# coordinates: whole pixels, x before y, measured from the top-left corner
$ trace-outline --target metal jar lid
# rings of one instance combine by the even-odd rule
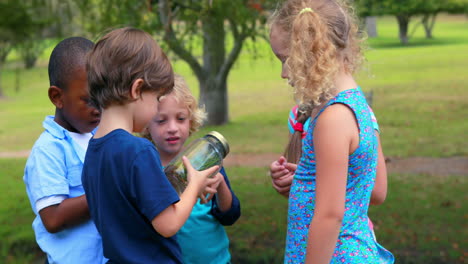
[[[229,145],[227,141],[224,137],[223,135],[216,131],[212,131],[208,133],[207,132],[207,136],[209,136],[213,137],[219,141],[222,145],[225,151],[225,156],[223,157],[226,157],[230,150]]]

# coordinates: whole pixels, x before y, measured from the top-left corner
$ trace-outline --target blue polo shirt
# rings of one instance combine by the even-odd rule
[[[81,224],[53,234],[46,230],[36,209],[36,203],[39,199],[59,195],[71,198],[83,195],[84,191],[81,181],[81,174],[86,150],[79,146],[72,138],[69,132],[54,121],[54,116],[47,116],[43,123],[44,131],[35,143],[26,164],[23,179],[26,185],[26,190],[32,209],[36,216],[33,222],[33,227],[38,245],[47,255],[49,263],[105,263],[106,259],[103,256],[101,237],[91,219]]]

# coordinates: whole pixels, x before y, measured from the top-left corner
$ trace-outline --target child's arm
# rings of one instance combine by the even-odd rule
[[[186,221],[190,215],[191,211],[197,200],[199,193],[209,184],[215,180],[211,179],[208,179],[208,176],[215,172],[219,167],[215,166],[203,171],[196,171],[191,165],[187,158],[183,156],[183,161],[187,171],[189,182],[187,187],[180,197],[180,201],[169,206],[160,213],[152,220],[152,224],[155,230],[164,237],[170,237],[176,234]]]
[[[69,227],[80,223],[90,219],[89,210],[85,194],[77,197],[65,199],[59,204],[49,206],[39,211],[39,214],[44,225],[47,231],[51,233],[55,233],[63,230]]]
[[[33,204],[34,204],[43,224],[48,232],[53,233],[59,232],[71,226],[79,224],[90,219],[89,211],[87,201],[85,195],[77,197],[64,199],[38,207],[38,201],[56,196],[62,196],[65,198],[70,195],[70,182],[73,182],[73,186],[81,184],[81,171],[76,168],[72,170],[67,169],[64,159],[63,149],[58,144],[50,143],[33,148],[25,168],[25,180],[28,191],[28,195]]]
[[[373,190],[371,196],[370,205],[377,205],[381,204],[385,201],[387,193],[387,170],[384,156],[380,140],[379,134],[376,130],[376,134],[378,141],[378,157],[376,173],[376,178]]]
[[[240,202],[235,194],[232,190],[229,180],[223,167],[220,172],[217,176],[221,178],[220,183],[218,186],[214,201],[211,210],[211,214],[223,225],[228,226],[233,224],[237,221],[241,214]]]
[[[359,133],[354,114],[349,108],[341,104],[335,104],[330,106],[319,116],[314,132],[314,145],[316,157],[316,199],[314,215],[313,219],[310,224],[308,235],[308,242],[306,256],[306,263],[315,264],[330,263],[337,241],[344,214],[347,176],[349,154],[354,151],[359,143]]]

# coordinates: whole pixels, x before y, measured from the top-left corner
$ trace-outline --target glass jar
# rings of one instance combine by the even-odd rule
[[[222,166],[222,162],[229,152],[229,146],[227,140],[219,133],[215,131],[211,131],[203,137],[192,142],[185,150],[180,153],[165,167],[164,171],[168,179],[179,194],[182,194],[188,183],[187,172],[182,160],[183,155],[187,157],[194,169],[201,171],[209,168],[218,164],[219,169],[208,177],[212,177],[217,174]]]

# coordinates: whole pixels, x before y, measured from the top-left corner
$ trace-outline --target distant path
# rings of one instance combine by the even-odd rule
[[[25,150],[21,151],[16,151],[0,152],[0,158],[25,158],[29,156],[30,152],[30,150]]]
[[[468,176],[468,157],[455,157],[441,158],[421,157],[399,158],[391,158],[387,158],[387,168],[389,173],[400,173],[423,174],[443,176],[454,175],[461,175]],[[279,154],[271,154],[268,153],[264,154],[230,154],[226,157],[225,164],[227,166],[240,166],[263,167],[269,166],[271,162],[279,157]]]
[[[387,158],[387,167],[389,173],[398,173],[421,174],[435,175],[439,176],[458,175],[468,176],[468,157],[459,156],[461,157],[436,158],[426,157],[394,158]],[[232,153],[227,156],[224,165],[229,166],[267,167],[269,166],[271,162],[279,157],[279,154],[275,153],[251,154],[236,154]],[[0,158],[27,158],[30,152],[28,149],[23,151],[5,152],[0,152]]]

